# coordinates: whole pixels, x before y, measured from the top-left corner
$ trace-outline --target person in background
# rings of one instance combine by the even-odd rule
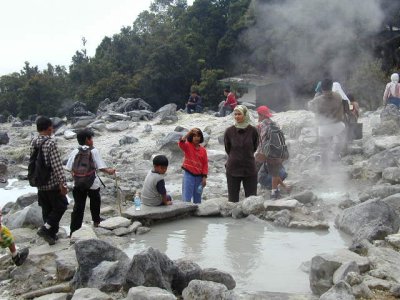
[[[344,131],[345,133],[344,112],[342,101],[342,97],[337,93],[332,91],[332,87],[333,83],[331,79],[328,78],[321,81],[322,94],[316,97],[308,103],[308,108],[316,114],[316,121],[318,128],[318,137],[321,149],[321,157],[322,165],[326,166],[329,161],[329,154],[333,140],[336,140],[336,155],[340,153],[343,147],[343,139],[341,136]]]
[[[238,104],[237,101],[235,94],[232,92],[231,92],[229,88],[225,88],[224,91],[224,95],[226,98],[226,99],[223,103],[219,111],[215,116],[220,117],[224,117],[232,112],[237,105]]]
[[[356,123],[358,122],[359,114],[359,110],[360,110],[358,102],[355,99],[353,94],[349,94],[348,97],[350,101],[350,108],[349,106],[350,114],[350,123]]]
[[[149,171],[145,179],[143,186],[141,195],[143,204],[149,206],[172,205],[172,200],[171,196],[167,194],[164,178],[167,171],[169,162],[166,156],[162,155],[156,155],[153,160],[153,169]]]
[[[13,236],[9,229],[6,226],[2,225],[2,216],[1,207],[0,209],[0,244],[1,248],[7,248],[11,251],[12,260],[16,266],[19,266],[23,264],[26,260],[29,254],[29,249],[24,247],[21,251],[17,251]]]
[[[90,200],[90,211],[94,227],[98,227],[101,221],[100,212],[101,203],[100,188],[100,181],[97,174],[92,185],[89,189],[81,189],[74,186],[73,191],[74,204],[73,211],[71,215],[70,236],[75,231],[81,228],[83,220],[87,196]],[[109,175],[114,175],[116,171],[115,169],[107,167],[102,158],[99,151],[93,146],[94,140],[93,141],[94,133],[89,129],[83,129],[77,133],[77,140],[80,148],[84,150],[91,149],[91,154],[95,168],[100,171]],[[78,148],[71,152],[65,168],[72,173],[73,167],[76,155],[80,152]]]
[[[184,153],[184,159],[182,167],[184,174],[182,185],[182,200],[189,203],[193,197],[193,203],[199,204],[201,201],[202,190],[206,185],[208,170],[208,162],[207,151],[201,144],[204,140],[202,131],[198,128],[192,128],[185,136],[181,137],[178,143],[179,147]]]
[[[68,201],[66,195],[68,191],[61,158],[55,141],[51,137],[53,133],[53,125],[51,120],[47,117],[41,116],[36,121],[37,130],[39,134],[37,138],[33,139],[31,145],[31,154],[33,153],[34,149],[42,145],[43,152],[46,162],[51,168],[50,178],[46,185],[37,187],[38,191],[38,203],[42,210],[42,216],[44,224],[38,231],[37,234],[45,240],[50,245],[54,245],[57,239],[57,235],[59,228],[59,223],[68,205]]]
[[[256,128],[250,124],[250,119],[249,112],[246,106],[242,105],[237,105],[234,110],[234,114],[235,124],[227,128],[224,135],[224,140],[225,150],[228,155],[226,166],[226,172],[228,191],[228,197],[230,202],[238,202],[239,200],[240,186],[242,182],[246,198],[247,197],[257,194],[257,171],[254,154],[256,152],[258,145],[258,133]]]
[[[387,83],[383,96],[383,105],[385,106],[388,104],[393,104],[397,106],[397,108],[400,108],[400,93],[399,74],[394,72],[391,76],[391,82]]]
[[[192,91],[187,103],[186,104],[186,111],[189,115],[190,114],[194,112],[197,113],[201,113],[202,111],[202,100],[197,90],[192,90]]]
[[[290,191],[289,187],[285,185],[283,181],[284,181],[287,176],[287,174],[283,166],[283,160],[276,158],[267,158],[263,153],[263,149],[267,141],[267,132],[271,124],[274,123],[270,118],[273,116],[268,106],[261,106],[257,108],[258,118],[259,123],[257,127],[258,132],[259,136],[259,142],[258,147],[255,154],[256,162],[260,163],[261,165],[258,172],[258,182],[263,186],[271,189],[271,199],[280,199],[280,186],[284,187],[288,191]]]

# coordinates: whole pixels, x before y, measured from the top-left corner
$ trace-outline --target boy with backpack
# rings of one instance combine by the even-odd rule
[[[93,141],[94,133],[88,129],[83,129],[77,133],[77,140],[80,146],[71,152],[66,166],[66,170],[70,171],[74,179],[74,185],[73,192],[74,204],[73,211],[71,215],[70,236],[71,236],[73,232],[81,228],[83,220],[86,202],[86,198],[89,197],[90,201],[90,210],[94,227],[98,227],[101,221],[100,214],[101,199],[100,192],[100,181],[96,174],[96,170],[112,175],[115,174],[116,170],[112,168],[108,168],[102,159],[98,150],[93,145]]]
[[[38,137],[32,140],[30,152],[31,153],[28,171],[28,178],[31,185],[37,187],[38,191],[38,203],[42,210],[42,216],[44,224],[36,233],[45,240],[50,245],[54,245],[57,239],[57,235],[59,228],[59,223],[68,205],[68,201],[66,197],[67,191],[68,193],[62,162],[56,143],[51,137],[53,133],[53,125],[51,120],[47,117],[41,116],[36,121],[37,130],[39,134]]]
[[[256,161],[264,164],[264,168],[262,166],[260,171],[264,169],[266,164],[269,176],[272,176],[271,191],[271,199],[280,199],[280,186],[284,187],[287,191],[290,189],[284,184],[280,173],[283,168],[282,162],[289,158],[289,154],[283,133],[277,124],[271,120],[272,114],[267,106],[261,106],[257,108],[259,124],[258,126],[259,138],[259,145],[255,155]]]

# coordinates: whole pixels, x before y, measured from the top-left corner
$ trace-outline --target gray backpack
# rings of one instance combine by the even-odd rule
[[[263,154],[265,155],[267,159],[279,159],[286,160],[289,158],[289,154],[284,135],[282,131],[276,123],[272,122],[269,126],[266,132],[266,139],[265,137],[266,142],[262,149]]]

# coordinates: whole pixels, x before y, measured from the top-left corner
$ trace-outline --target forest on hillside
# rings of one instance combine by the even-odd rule
[[[41,70],[27,62],[20,71],[0,77],[0,114],[24,117],[35,114],[63,116],[65,108],[76,101],[84,102],[91,111],[95,112],[99,103],[107,98],[115,102],[119,97],[132,98],[142,98],[156,109],[168,103],[175,103],[182,108],[192,88],[198,89],[207,107],[215,107],[223,97],[220,79],[241,74],[269,75],[281,78],[291,86],[294,95],[299,97],[312,95],[315,83],[328,73],[354,94],[367,109],[375,109],[380,104],[384,86],[391,72],[398,72],[400,65],[400,2],[388,0],[343,0],[337,1],[313,0],[304,5],[304,0],[196,0],[189,6],[185,0],[154,0],[148,10],[142,12],[130,26],[124,27],[112,37],[104,37],[92,58],[88,56],[85,47],[85,40],[72,58],[72,63],[69,67],[48,64],[47,69]]]

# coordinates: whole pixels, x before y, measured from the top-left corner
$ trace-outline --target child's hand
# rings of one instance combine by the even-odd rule
[[[171,202],[170,200],[166,202],[165,205],[172,205],[172,200]]]
[[[109,168],[107,173],[109,174],[107,175],[114,175],[116,173],[116,169],[112,168]]]

